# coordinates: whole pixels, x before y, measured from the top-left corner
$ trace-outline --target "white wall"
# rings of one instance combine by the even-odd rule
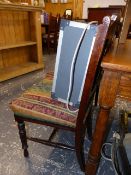
[[[124,0],[83,0],[83,18],[87,18],[87,8],[90,7],[108,7],[110,5],[125,5],[126,3],[125,4]]]

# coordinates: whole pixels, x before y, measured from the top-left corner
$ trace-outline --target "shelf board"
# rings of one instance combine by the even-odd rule
[[[43,7],[39,6],[24,5],[15,3],[6,3],[0,2],[0,9],[3,10],[14,10],[29,11],[42,11]]]
[[[8,79],[16,77],[20,75],[22,75],[36,70],[43,69],[44,65],[41,63],[37,64],[39,63],[32,62],[29,62],[19,65],[8,67],[6,67],[2,69],[0,69],[0,82],[1,82]]]
[[[12,44],[4,46],[0,46],[0,50],[10,49],[15,48],[29,46],[35,45],[38,43],[30,41],[25,41],[27,42],[16,43],[18,44]]]

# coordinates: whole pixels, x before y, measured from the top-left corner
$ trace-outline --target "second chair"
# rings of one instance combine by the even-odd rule
[[[57,46],[57,17],[53,16],[52,15],[50,12],[49,19],[48,27],[47,29],[47,33],[44,33],[42,36],[42,40],[43,46],[47,47],[47,50],[49,54],[52,48],[54,51],[55,52],[56,52]]]

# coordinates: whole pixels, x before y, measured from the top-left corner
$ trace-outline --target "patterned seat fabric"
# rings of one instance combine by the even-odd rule
[[[76,125],[76,123],[77,113],[73,113],[66,109],[66,104],[63,103],[58,101],[51,98],[51,92],[53,76],[52,73],[48,73],[46,77],[38,84],[33,86],[22,94],[22,96],[18,98],[13,100],[10,105],[15,114],[24,118],[28,117],[29,118],[42,121],[47,121],[53,123],[62,125],[66,125],[74,128]]]

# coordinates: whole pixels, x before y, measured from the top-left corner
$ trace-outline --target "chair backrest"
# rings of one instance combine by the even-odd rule
[[[83,125],[83,122],[85,119],[89,102],[93,91],[93,87],[96,74],[96,71],[102,59],[102,54],[108,31],[110,26],[110,21],[111,21],[109,17],[105,17],[103,20],[103,23],[97,26],[97,28],[95,28],[96,34],[94,31],[95,35],[95,39],[93,42],[93,46],[91,41],[90,44],[93,47],[90,47],[91,52],[89,50],[88,45],[85,46],[83,51],[85,52],[85,57],[88,57],[89,53],[90,52],[90,57],[88,67],[85,74],[84,73],[83,89],[81,95],[81,99],[80,101],[78,114],[76,128],[77,131],[81,131],[80,130]],[[66,84],[66,79],[63,75],[67,76],[67,72],[65,72],[64,73],[63,66],[66,66],[64,62],[61,62],[63,63],[59,65],[62,66],[62,67],[61,71],[58,71],[59,64],[57,61],[57,57],[60,62],[60,56],[62,56],[64,60],[68,59],[68,56],[67,58],[63,57],[66,56],[63,54],[61,55],[61,49],[58,47],[60,46],[59,43],[63,44],[61,37],[59,37],[59,41],[57,51],[57,55],[55,69],[53,85],[52,90],[52,96],[53,98],[57,98],[57,100],[59,100],[59,96],[57,97],[54,96],[57,95],[53,93],[57,92],[53,90],[55,89],[57,83],[59,87],[62,87],[62,88],[58,90],[61,91],[61,90],[65,91],[65,86],[63,87],[63,84],[67,85]],[[65,54],[68,52],[68,48],[70,51],[71,43],[69,42],[63,50],[65,49]],[[72,35],[67,37],[70,38],[71,38],[72,43],[73,43],[77,42],[73,39]],[[60,75],[62,82],[59,81],[57,82],[57,74],[58,76]],[[82,26],[83,23],[80,23],[82,24],[75,22],[76,26]],[[71,22],[67,20],[67,24],[69,24]],[[86,40],[89,40],[88,36],[87,38],[86,36]],[[66,28],[66,24],[64,27]],[[77,36],[76,34],[75,32],[75,36]],[[66,35],[68,33],[67,31]],[[93,39],[93,34],[92,37]],[[77,88],[77,83],[76,86]]]
[[[59,32],[60,28],[60,24],[61,18],[60,14],[57,14],[57,32]]]
[[[57,30],[57,17],[53,16],[52,15],[50,12],[49,18],[49,22],[48,33],[50,34],[51,33],[55,33]]]
[[[116,19],[111,20],[110,25],[110,29],[109,27],[108,33],[106,39],[106,43],[105,41],[104,47],[105,49],[103,51],[104,56],[110,49],[115,42],[117,37],[117,35],[119,24],[119,18],[117,16],[113,15],[112,14],[111,18],[112,19],[112,17],[116,17],[114,18]]]
[[[72,70],[75,66],[75,71],[73,74],[73,89],[71,97],[70,102],[73,103],[73,106],[77,106],[79,105],[82,89],[84,79],[86,71],[87,70],[90,57],[90,52],[92,48],[91,49],[96,33],[97,27],[96,23],[95,25],[88,26],[88,24],[84,23],[80,23],[72,21],[66,20],[62,20],[61,23],[60,32],[56,60],[55,73],[55,77],[53,85],[52,94],[54,98],[57,98],[62,101],[64,100],[67,101],[68,97],[68,92],[70,85],[70,78]],[[86,31],[87,26],[88,28]]]
[[[106,41],[107,34],[110,24],[110,18],[106,16],[103,20],[103,24],[97,25],[91,25],[93,29],[94,30],[89,30],[89,34],[87,30],[87,35],[85,34],[84,39],[83,39],[85,43],[82,48],[83,49],[77,49],[79,50],[77,54],[78,58],[79,57],[79,53],[81,53],[80,56],[81,60],[79,60],[79,64],[83,62],[86,64],[84,58],[89,56],[90,54],[90,59],[87,59],[88,63],[88,70],[86,66],[85,67],[85,71],[83,74],[83,79],[81,80],[83,87],[82,86],[81,97],[79,107],[78,118],[78,122],[80,122],[84,119],[89,101],[90,99],[90,93],[91,93],[95,77],[97,68],[100,60],[101,62],[101,57],[105,41]],[[66,81],[68,81],[66,77],[68,76],[68,66],[66,66],[68,57],[68,52],[70,52],[70,48],[72,48],[73,43],[74,43],[78,42],[78,38],[76,41],[73,37],[69,30],[70,30],[66,25],[69,25],[70,21],[67,20],[66,24],[64,22],[64,28],[67,30],[65,34],[65,38],[70,38],[70,41],[64,40],[63,39],[63,42],[61,37],[59,37],[59,41],[58,45],[56,62],[54,78],[52,90],[52,97],[61,100],[61,92],[62,90],[65,94],[66,88],[66,84],[70,84]],[[77,79],[76,84],[73,76],[73,86],[78,88],[79,84],[77,84],[79,80],[79,73],[81,73],[82,69],[79,70],[79,66],[78,69],[76,67],[77,72],[76,76],[78,76]],[[70,22],[77,26],[83,26],[88,24],[78,23],[73,21]],[[74,37],[81,33],[75,33],[77,31],[72,31],[74,32]],[[64,61],[63,60],[60,64],[60,57],[62,57]],[[57,83],[59,88],[57,90]],[[84,57],[81,57],[83,53]],[[77,107],[76,103],[74,107]],[[60,65],[60,70],[58,70]],[[62,99],[63,103],[65,99],[64,100]],[[66,67],[65,71],[64,67]],[[74,92],[74,96],[76,95]],[[63,32],[62,35],[64,36]],[[84,67],[83,63],[82,66]],[[75,29],[78,30],[78,28]],[[63,48],[63,49],[60,48],[64,47]],[[67,55],[67,57],[64,56]],[[64,46],[65,43],[65,48]]]
[[[84,85],[83,91],[80,104],[77,120],[76,128],[76,132],[80,132],[78,131],[81,130],[83,125],[83,121],[85,121],[88,108],[90,103],[90,99],[91,99],[94,92],[95,86],[94,86],[97,81],[97,72],[101,63],[104,54],[103,53],[103,49],[106,49],[105,44],[106,39],[108,35],[108,32],[110,28],[116,21],[113,21],[112,25],[109,17],[104,17],[103,22],[103,24],[101,24],[98,26],[96,39],[94,45],[92,52],[90,61],[87,72]]]
[[[87,71],[89,67],[90,60],[92,59],[91,54],[94,47],[94,43],[97,38],[99,26],[95,24],[90,25],[85,23],[73,22],[75,21],[62,20],[61,25],[60,35],[58,44],[56,60],[54,79],[53,83],[52,92],[52,97],[58,100],[66,103],[78,108],[81,100],[82,90],[83,92],[84,83]],[[95,70],[95,65],[93,65],[92,72]],[[99,55],[97,55],[97,56],[99,60]],[[85,29],[88,28],[87,30]],[[103,37],[105,40],[104,36]]]

